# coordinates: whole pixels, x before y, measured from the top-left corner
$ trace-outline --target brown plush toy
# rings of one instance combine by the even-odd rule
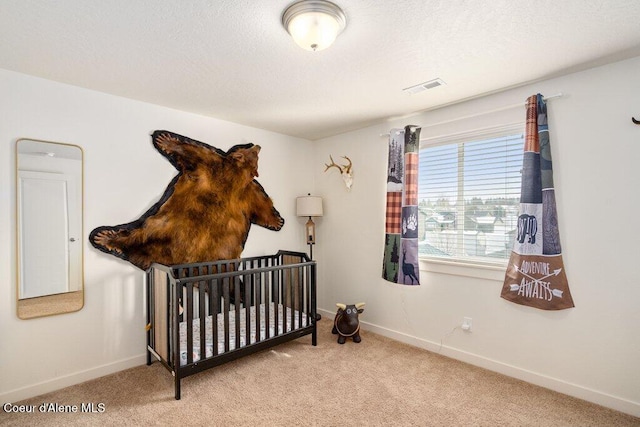
[[[154,147],[173,164],[179,172],[169,185],[161,199],[140,218],[128,224],[98,227],[91,232],[89,239],[92,245],[100,250],[128,261],[145,271],[154,262],[168,265],[239,258],[247,238],[252,223],[277,231],[284,225],[284,221],[263,188],[253,177],[258,177],[258,153],[262,147],[252,144],[236,145],[226,152],[198,141],[167,131],[155,131],[152,136]]]
[[[338,344],[344,344],[347,338],[351,337],[356,344],[362,341],[359,333],[360,328],[359,321],[359,314],[363,312],[365,303],[360,303],[353,305],[348,305],[337,303],[338,310],[335,317],[332,332],[334,334],[338,334]]]

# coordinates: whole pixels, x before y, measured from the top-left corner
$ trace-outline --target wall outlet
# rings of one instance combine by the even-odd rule
[[[464,317],[463,320],[461,327],[464,331],[470,332],[472,328],[472,318],[468,317]]]

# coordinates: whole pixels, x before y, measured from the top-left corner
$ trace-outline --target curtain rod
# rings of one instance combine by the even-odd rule
[[[513,104],[482,112],[460,117],[457,118],[429,124],[421,127],[424,128],[432,127],[441,125],[466,119],[472,118],[496,112],[507,110],[515,108],[522,106],[526,106],[526,101],[524,104],[522,103]],[[542,97],[545,101],[557,98],[563,97],[565,95],[561,92],[547,97]],[[380,134],[380,138],[384,136],[388,137],[391,133]]]

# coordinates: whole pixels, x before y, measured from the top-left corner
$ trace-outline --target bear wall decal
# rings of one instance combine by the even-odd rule
[[[90,232],[89,241],[97,249],[125,260],[146,271],[153,262],[169,265],[239,258],[244,247],[252,223],[278,232],[284,226],[284,221],[263,188],[254,178],[258,176],[258,153],[262,147],[252,144],[236,145],[225,152],[209,145],[168,131],[158,130],[152,134],[153,145],[179,172],[168,186],[160,200],[138,219],[126,224],[99,227]]]

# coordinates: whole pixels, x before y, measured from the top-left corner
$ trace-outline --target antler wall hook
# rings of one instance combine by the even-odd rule
[[[640,125],[640,120],[637,120],[633,117],[632,116],[632,120],[634,124],[639,125]]]
[[[326,167],[324,172],[328,171],[332,167],[336,167],[340,172],[343,180],[347,189],[349,191],[353,183],[352,166],[352,161],[346,156],[341,156],[345,159],[350,163],[347,165],[340,165],[336,164],[334,160],[330,154],[331,164],[325,164]]]

